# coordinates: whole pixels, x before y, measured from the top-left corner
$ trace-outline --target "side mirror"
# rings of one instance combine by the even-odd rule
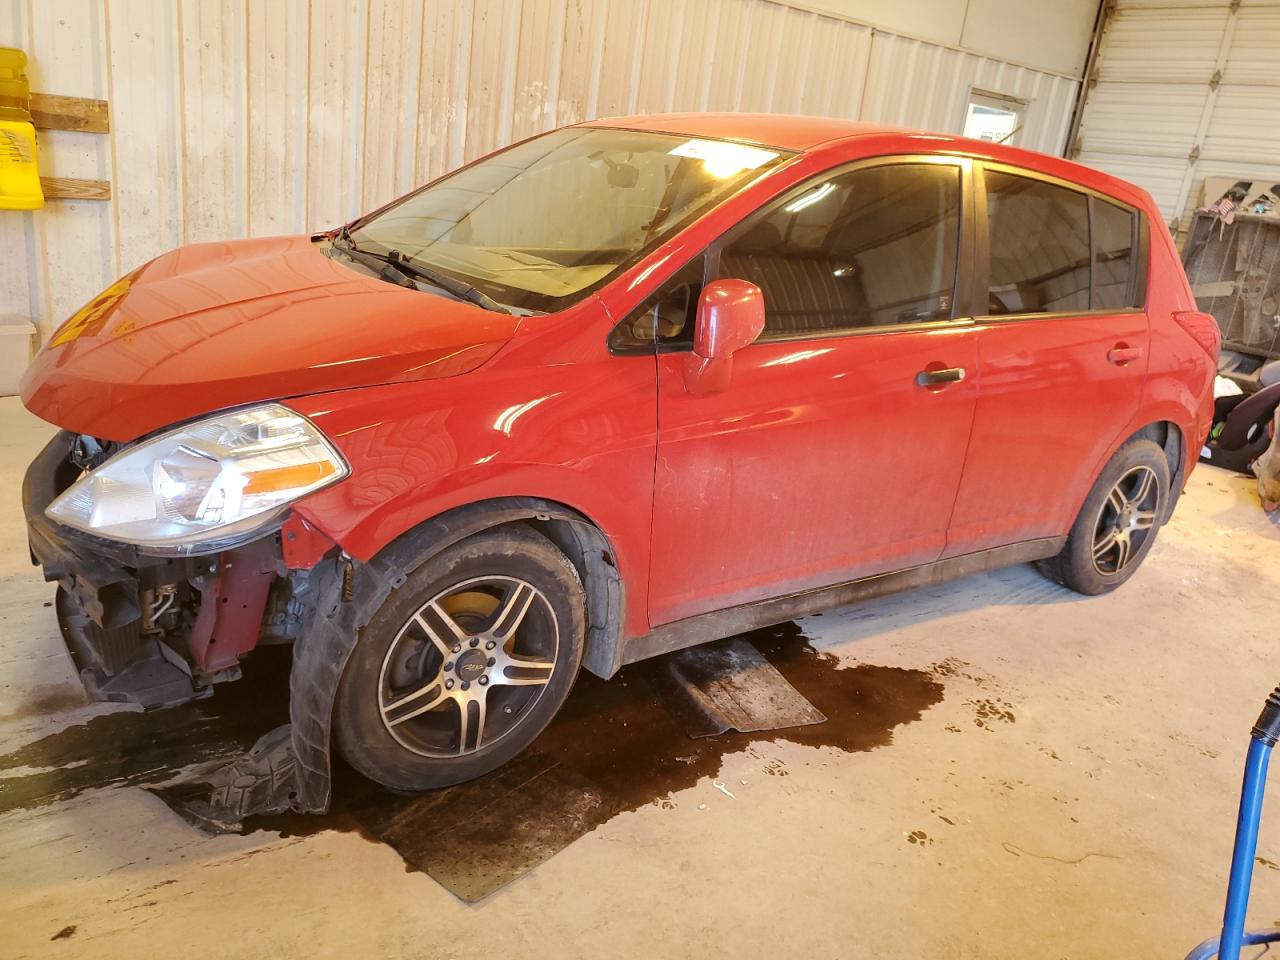
[[[697,311],[693,350],[685,359],[684,378],[686,389],[690,394],[701,395],[724,391],[728,386],[731,378],[734,353],[758,339],[765,326],[764,294],[755,284],[739,279],[721,279],[708,284],[701,293]]]

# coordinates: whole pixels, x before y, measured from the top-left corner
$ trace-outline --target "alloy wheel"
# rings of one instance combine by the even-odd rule
[[[1160,484],[1156,473],[1149,467],[1140,465],[1132,468],[1121,476],[1104,501],[1095,524],[1092,551],[1094,567],[1101,574],[1112,575],[1123,571],[1140,551],[1155,526],[1160,497]]]
[[[419,755],[440,758],[466,756],[494,743],[519,725],[543,694],[556,669],[560,645],[559,625],[547,597],[529,582],[509,575],[472,578],[444,589],[419,607],[402,625],[384,657],[379,679],[379,707],[383,726],[400,745]]]

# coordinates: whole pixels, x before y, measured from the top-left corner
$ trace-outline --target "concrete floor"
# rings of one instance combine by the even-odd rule
[[[1176,515],[1134,581],[1111,596],[1086,600],[1051,585],[1029,568],[1013,568],[812,618],[799,624],[815,647],[843,661],[926,670],[942,684],[942,701],[894,730],[891,744],[862,753],[765,740],[726,755],[718,777],[735,796],[716,790],[711,778],[613,818],[480,904],[462,904],[423,873],[410,873],[392,849],[352,834],[205,836],[137,786],[107,786],[0,815],[0,957],[133,957],[197,951],[203,957],[897,957],[1179,957],[1212,932],[1220,916],[1243,750],[1261,700],[1279,679],[1280,530],[1262,514],[1250,480],[1201,466]],[[0,408],[0,794],[45,771],[38,760],[4,769],[4,754],[112,710],[85,704],[47,604],[53,593],[28,564],[17,498],[21,473],[49,430],[7,398]],[[1280,918],[1280,797],[1273,788],[1260,846],[1252,920],[1268,926]],[[87,757],[60,761],[70,775]]]

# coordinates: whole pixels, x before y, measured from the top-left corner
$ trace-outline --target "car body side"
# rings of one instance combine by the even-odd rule
[[[606,340],[614,326],[720,235],[771,199],[822,173],[872,157],[950,156],[1006,164],[1115,199],[1144,213],[1150,227],[1146,308],[1150,337],[1145,376],[1130,415],[1097,438],[1093,460],[1072,464],[1044,521],[1044,530],[1065,537],[1100,469],[1127,439],[1145,430],[1172,454],[1171,473],[1180,483],[1191,470],[1211,414],[1212,367],[1200,346],[1170,318],[1174,312],[1196,310],[1171,239],[1150,196],[1134,186],[1064,160],[956,138],[876,130],[811,146],[776,171],[745,188],[582,301],[556,314],[524,317],[509,342],[478,368],[454,378],[374,386],[295,397],[288,404],[317,423],[350,462],[352,478],[296,503],[285,536],[307,536],[313,548],[285,554],[292,567],[312,564],[331,542],[357,560],[367,560],[427,521],[466,508],[473,526],[505,521],[512,501],[534,501],[556,506],[600,531],[609,555],[588,560],[614,566],[625,589],[605,631],[619,647],[665,625],[650,617],[649,583],[652,567],[664,559],[650,555],[652,514],[665,508],[654,500],[658,422],[656,406],[657,357],[651,353],[623,357],[610,352]],[[777,464],[777,483],[788,483],[787,464]],[[1004,455],[1015,459],[1021,453],[1012,441]],[[597,663],[624,662],[616,652]],[[761,406],[786,399],[763,396]]]

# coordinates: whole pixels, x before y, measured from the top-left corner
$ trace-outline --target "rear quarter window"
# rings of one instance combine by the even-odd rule
[[[1092,196],[1091,209],[1094,253],[1093,274],[1093,300],[1091,305],[1095,309],[1112,309],[1132,306],[1134,302],[1133,279],[1135,262],[1136,228],[1137,214],[1133,211]]]

